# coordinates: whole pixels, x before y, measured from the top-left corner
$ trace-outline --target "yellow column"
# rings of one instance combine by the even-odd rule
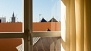
[[[76,27],[75,23],[76,25],[75,18],[75,0],[67,0],[65,1],[66,9],[66,44],[65,51],[76,51]]]
[[[66,10],[67,8],[66,17],[66,51],[76,51],[76,27],[75,23],[76,25],[75,18],[75,0],[66,0]]]
[[[84,21],[85,19],[85,24],[83,25],[85,25],[84,29],[85,27],[84,32],[84,51],[91,51],[91,0],[86,0],[84,1],[86,5],[85,6],[85,13],[84,14],[85,16]]]
[[[65,2],[66,8],[66,40],[65,45],[66,43],[65,51],[70,51],[70,32],[69,28],[70,30],[70,24],[69,26],[70,22],[70,12],[69,14],[70,10],[70,7],[69,9],[70,5],[69,6],[70,2],[69,0],[63,0],[64,4]]]
[[[75,18],[75,0],[70,0],[70,13],[69,11],[70,15],[70,20],[69,18],[70,22],[70,30],[69,28],[70,32],[70,51],[76,51],[76,27],[75,23],[76,25]]]
[[[84,0],[75,0],[75,11],[76,15],[75,13],[76,17],[76,51],[84,51]]]

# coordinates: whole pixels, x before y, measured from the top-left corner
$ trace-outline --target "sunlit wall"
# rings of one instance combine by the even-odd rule
[[[61,0],[61,36],[63,41],[65,42],[65,38],[66,26],[65,17],[66,19],[65,15],[66,17],[66,7]],[[64,50],[62,43],[64,42],[61,42],[61,51],[65,51],[65,48]]]

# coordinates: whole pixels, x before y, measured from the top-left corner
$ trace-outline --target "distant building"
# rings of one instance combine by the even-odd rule
[[[39,21],[42,22],[58,22],[54,17],[53,18],[48,21],[47,21],[43,18]]]
[[[6,17],[0,17],[0,23],[5,23],[6,21]]]
[[[47,22],[43,17],[42,20],[39,22]]]
[[[50,20],[48,21],[50,22],[58,22],[54,17]]]
[[[11,22],[16,22],[16,19],[14,15],[14,11],[13,14],[11,18]]]

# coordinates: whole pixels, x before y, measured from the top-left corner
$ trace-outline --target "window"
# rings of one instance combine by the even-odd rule
[[[22,40],[24,37],[24,23],[23,18],[24,20],[23,16],[24,18],[23,12],[24,14],[24,6],[23,8],[24,4],[23,6],[24,2],[23,0],[0,0],[0,51],[15,51],[23,49],[22,50],[24,51],[24,44]]]
[[[61,49],[61,45],[60,40],[61,42],[61,36],[60,38],[61,32],[60,33],[61,29],[61,1],[59,0],[32,0],[33,4],[33,9],[32,16],[33,14],[32,23],[32,29],[33,33],[32,34],[34,38],[33,41],[34,39],[33,44],[33,51],[60,51]]]
[[[55,5],[60,5],[58,4],[59,2],[62,2],[60,0],[56,1],[56,3],[55,3],[55,0],[54,1],[52,0],[51,1],[47,0],[46,1],[49,1],[49,3],[52,1],[52,2],[54,2],[54,6],[53,6],[53,3],[51,4],[53,7],[51,7],[51,10],[50,7],[49,7],[50,12],[47,12],[45,13],[45,12],[39,12],[38,14],[37,12],[33,12],[37,10],[34,10],[37,7],[35,6],[35,8],[34,7],[33,5],[34,3],[33,3],[35,0],[22,0],[23,1],[24,7],[23,8],[24,8],[24,27],[23,28],[24,28],[24,32],[23,33],[20,33],[19,32],[17,33],[17,32],[13,33],[11,31],[10,33],[4,32],[4,33],[0,33],[0,38],[23,38],[24,41],[24,44],[22,46],[25,46],[21,48],[24,48],[23,51],[33,51],[33,50],[38,50],[39,51],[38,49],[40,48],[38,46],[42,47],[42,50],[45,51],[45,50],[47,46],[46,45],[44,45],[44,40],[46,40],[47,43],[50,43],[48,47],[50,46],[50,51],[53,51],[55,48],[56,50],[62,50],[60,48],[59,49],[57,47],[59,47],[58,44],[60,44],[60,38],[62,38],[60,37],[61,36],[61,24],[58,25],[56,24],[57,22],[60,23],[61,20],[61,14],[58,14],[59,12],[56,12],[56,11],[58,8],[57,9]],[[51,26],[54,26],[50,28],[50,27],[47,27],[47,28],[43,29],[43,32],[42,29],[37,31],[36,31],[38,29],[34,30],[34,28],[39,27],[39,29],[41,28],[41,26],[40,25],[36,26],[36,25],[34,25],[34,22],[39,22],[40,21],[44,23],[44,22],[47,22],[47,23],[49,22],[49,23],[51,23],[51,24],[49,24]],[[36,3],[41,5],[41,1],[43,5],[44,0],[39,0],[40,1],[36,0],[36,1],[40,2],[40,3]],[[41,46],[40,45],[34,46],[33,44],[35,43],[35,44],[38,44],[36,43],[38,41],[38,43],[42,43],[42,45]],[[56,27],[60,27],[59,29],[56,29]],[[48,6],[48,4],[47,3],[44,3],[44,4],[47,4],[46,6]],[[37,13],[37,16],[34,13]],[[47,16],[47,14],[51,16]],[[46,9],[47,7],[44,10],[46,11]],[[12,0],[9,0],[9,1],[12,1]],[[60,7],[60,6],[57,6],[57,7]],[[41,11],[41,10],[38,10],[38,11]],[[33,49],[33,48],[36,48],[36,49]],[[60,15],[59,17],[58,15]],[[39,20],[37,20],[39,18]],[[56,32],[55,30],[57,30]],[[38,40],[40,40],[39,42]],[[19,46],[20,48],[21,46]],[[54,46],[53,48],[52,46]],[[52,25],[55,25],[55,26]],[[50,39],[50,40],[47,39]],[[52,40],[52,41],[49,41]],[[41,6],[40,7],[41,8]],[[47,11],[49,11],[47,10]],[[54,11],[54,10],[56,10]],[[49,13],[51,13],[49,14]],[[55,14],[55,13],[57,13]],[[45,17],[43,18],[43,17]],[[45,20],[45,19],[47,19]],[[58,19],[56,20],[56,19]],[[53,21],[53,23],[52,22]],[[44,25],[44,26],[46,26]],[[55,27],[55,26],[57,26]],[[42,28],[44,28],[42,27]],[[51,29],[51,28],[53,28]],[[3,1],[3,0],[2,0]],[[57,2],[58,2],[58,3]],[[17,3],[16,4],[17,4]],[[61,4],[60,4],[61,5]],[[38,7],[39,8],[39,7]],[[61,10],[60,10],[61,11]],[[51,15],[50,14],[51,14]],[[44,15],[44,16],[43,15]],[[42,17],[43,16],[43,17]],[[47,18],[46,18],[47,17]],[[14,19],[14,18],[13,18]],[[14,21],[13,21],[14,22]],[[46,24],[47,25],[47,24]],[[35,26],[35,27],[34,27]],[[51,43],[50,43],[51,42]],[[19,49],[18,50],[19,50]]]
[[[23,0],[18,0],[20,1],[16,0],[0,0],[0,17],[1,21],[0,26],[0,32],[24,32],[24,27],[23,29],[24,23],[23,19],[24,15],[23,12],[25,11],[23,11],[24,9],[23,5],[24,7],[23,3],[24,4]]]
[[[33,23],[32,29],[33,27],[33,32],[39,32],[46,31],[44,32],[51,31],[61,31],[61,13],[60,15],[61,11],[61,6],[60,8],[61,4],[61,1],[59,0],[33,0],[33,21],[32,25]]]

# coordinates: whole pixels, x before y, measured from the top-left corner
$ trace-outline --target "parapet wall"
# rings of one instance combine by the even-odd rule
[[[33,31],[47,31],[48,27],[51,31],[61,31],[61,22],[34,22],[33,25]],[[22,32],[22,23],[21,22],[18,22],[14,23],[0,23],[0,32]]]
[[[48,27],[51,31],[61,31],[61,22],[34,22],[33,25],[33,31],[47,31]]]
[[[21,22],[17,23],[19,22],[15,23],[0,23],[0,32],[22,32],[22,23]]]

